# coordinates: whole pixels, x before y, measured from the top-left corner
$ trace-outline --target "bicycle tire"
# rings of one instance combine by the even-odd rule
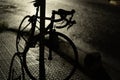
[[[73,55],[75,60],[74,60],[74,64],[72,64],[73,65],[68,75],[64,79],[60,79],[60,80],[69,80],[71,77],[73,75],[76,69],[77,63],[78,62],[78,52],[77,52],[77,49],[73,42],[72,42],[72,40],[67,37],[66,35],[63,34],[58,32],[55,32],[55,34],[57,34],[59,36],[63,38],[67,41],[67,40],[73,50]],[[29,61],[26,60],[30,57],[27,58],[28,54],[27,52],[29,52],[30,49],[30,47],[28,46],[25,48],[25,50],[24,50],[23,54],[24,53],[24,56],[23,56],[24,68],[25,68],[25,70],[27,73],[32,80],[37,80],[38,78],[35,78],[36,75],[36,73],[34,73],[32,75],[33,69],[36,69],[36,68],[34,68],[30,70],[32,64],[31,65],[27,65],[30,64]],[[49,35],[51,33],[49,31],[46,33],[46,35]],[[30,51],[30,55],[32,52]],[[39,71],[38,69],[37,71]],[[33,63],[36,64],[36,63]],[[67,67],[68,68],[68,66]],[[33,53],[34,54],[34,53]],[[32,62],[32,61],[31,62]],[[64,65],[65,66],[65,65]],[[63,73],[62,73],[63,74]],[[35,74],[35,75],[34,75]],[[64,75],[63,75],[64,76]],[[55,79],[54,80],[55,80]],[[59,80],[59,79],[58,80]]]
[[[29,15],[28,15],[24,17],[21,22],[18,29],[16,40],[16,46],[17,52],[21,52],[22,53],[27,43],[31,37],[34,37],[32,36],[36,33],[33,32],[37,32],[38,28],[38,26],[36,30],[36,26],[37,26],[35,23],[35,30],[33,31],[32,29],[33,25],[32,27],[32,22],[30,20],[31,16]],[[40,23],[37,21],[36,19],[36,23]]]
[[[25,77],[24,72],[24,71],[22,63],[23,63],[22,60],[22,59],[19,53],[15,53],[12,58],[11,61],[9,71],[8,79],[6,80],[24,80]]]

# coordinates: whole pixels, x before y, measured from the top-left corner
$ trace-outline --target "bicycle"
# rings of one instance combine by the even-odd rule
[[[73,16],[75,12],[75,10],[67,11],[62,9],[58,9],[58,11],[53,10],[52,12],[52,16],[50,17],[45,17],[45,20],[49,20],[50,21],[49,25],[45,28],[44,34],[41,34],[40,32],[40,28],[38,27],[40,23],[40,19],[44,19],[42,18],[44,17],[38,16],[39,9],[39,5],[37,1],[34,1],[34,7],[36,7],[36,11],[35,15],[32,16],[28,15],[24,17],[19,26],[19,27],[16,40],[16,45],[17,53],[13,56],[17,55],[19,58],[22,66],[20,67],[22,71],[22,79],[24,80],[25,75],[25,71],[29,78],[33,80],[38,80],[39,78],[38,79],[39,70],[38,65],[39,59],[38,61],[39,45],[39,41],[42,35],[45,35],[45,45],[48,47],[44,48],[49,51],[44,55],[47,56],[48,56],[48,62],[46,63],[51,63],[54,59],[53,60],[53,56],[57,57],[58,61],[62,60],[64,60],[60,57],[67,58],[67,56],[63,54],[58,52],[57,49],[61,46],[63,46],[59,44],[62,42],[68,44],[69,44],[70,47],[69,47],[72,53],[71,55],[73,56],[74,62],[74,63],[68,65],[71,66],[68,70],[71,70],[68,72],[69,71],[65,71],[68,73],[63,73],[64,71],[58,73],[60,76],[61,74],[60,78],[65,75],[67,76],[62,79],[59,80],[69,80],[74,73],[75,72],[78,60],[78,54],[77,49],[72,40],[65,35],[61,33],[56,31],[56,29],[59,29],[67,27],[68,30],[72,25],[76,23],[75,20],[72,20]],[[45,64],[50,67],[48,67],[48,74],[46,73],[47,76],[45,77],[49,78],[49,74],[50,70],[55,68],[52,64]],[[58,22],[62,24],[58,26],[54,25],[55,23],[59,23]],[[60,65],[66,67],[65,63]],[[13,66],[14,56],[13,59],[11,63]],[[54,61],[54,65],[56,63],[58,66],[57,61]],[[11,67],[10,70],[10,74],[12,71],[12,65]],[[60,17],[56,19],[56,15]],[[57,51],[58,53],[56,56],[55,52]],[[58,78],[57,78],[53,80],[58,80]],[[58,75],[54,74],[57,75],[54,77],[58,77]],[[51,65],[53,66],[51,68],[50,65]],[[68,61],[71,59],[67,59]],[[32,57],[32,58],[30,57],[31,55]],[[33,62],[35,63],[30,63]],[[67,67],[66,70],[68,67],[67,65]],[[33,70],[34,68],[34,72]],[[30,58],[32,59],[29,59]],[[46,60],[47,62],[47,59]],[[33,61],[30,61],[31,60]]]

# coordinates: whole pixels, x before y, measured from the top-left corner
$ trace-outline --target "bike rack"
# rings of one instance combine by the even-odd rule
[[[40,45],[39,43],[40,49],[39,53],[40,51],[39,56],[40,54],[39,59],[39,76],[40,80],[45,80],[45,70],[44,57],[44,46],[45,48],[44,43],[45,36],[43,35],[42,35],[40,39],[40,43],[39,41]],[[44,34],[45,28],[45,16],[46,4],[46,0],[39,0],[40,4],[39,3],[40,11],[40,16],[44,18],[40,19],[40,23],[41,21],[40,26],[40,33],[42,34]]]

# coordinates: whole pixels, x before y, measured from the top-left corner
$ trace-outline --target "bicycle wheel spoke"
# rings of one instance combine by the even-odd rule
[[[40,23],[40,21],[38,19],[37,21]]]
[[[20,31],[24,31],[28,26],[29,24],[30,26],[30,21],[29,23]]]
[[[29,40],[26,40],[25,36],[21,35],[21,38],[26,42]]]
[[[39,30],[41,29],[37,26],[35,27]]]

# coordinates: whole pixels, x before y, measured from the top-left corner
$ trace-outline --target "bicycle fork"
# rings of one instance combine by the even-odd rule
[[[52,29],[52,31],[50,31],[49,38],[49,53],[48,60],[52,60],[53,59],[52,54],[53,49],[55,52],[59,46],[58,43],[59,43],[58,39],[59,41],[58,36],[56,33],[55,29]]]

